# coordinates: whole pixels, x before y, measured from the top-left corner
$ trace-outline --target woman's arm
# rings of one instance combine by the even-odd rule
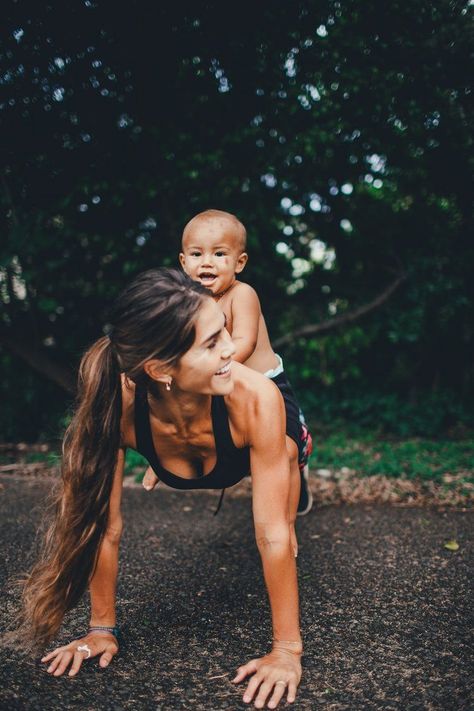
[[[255,674],[250,680],[244,696],[244,701],[249,701],[255,696],[255,705],[261,708],[270,697],[268,706],[274,709],[286,691],[288,701],[293,702],[301,675],[300,659],[302,651],[299,617],[298,588],[295,557],[291,543],[289,510],[290,470],[285,441],[285,416],[283,400],[278,390],[270,381],[266,381],[262,386],[249,429],[253,433],[251,444],[251,458],[253,513],[257,546],[261,557],[265,581],[270,601],[273,630],[272,651],[261,659],[253,660],[239,669],[235,682],[241,681],[249,674]]]
[[[121,513],[121,500],[125,454],[123,448],[119,452],[117,468],[114,475],[114,480],[111,493],[109,513],[107,527],[98,555],[97,564],[90,583],[91,613],[90,626],[107,626],[114,627],[116,623],[115,601],[116,597],[116,586],[118,574],[119,547],[123,525]]]
[[[96,566],[90,584],[91,610],[91,626],[101,626],[114,627],[116,622],[115,611],[116,587],[118,572],[119,547],[122,528],[122,519],[120,510],[125,454],[124,449],[120,449],[117,462],[111,494],[107,528],[100,546]],[[81,651],[77,647],[88,647],[91,657],[101,654],[99,662],[101,667],[106,667],[118,651],[118,643],[116,637],[106,632],[91,632],[65,646],[56,649],[41,659],[45,662],[50,662],[47,671],[55,676],[62,675],[70,665],[69,676],[75,676],[88,654],[86,648]]]
[[[289,461],[285,443],[284,410],[283,400],[275,387],[275,405],[266,411],[273,414],[274,422],[258,433],[258,441],[251,450],[252,491],[253,514],[257,546],[262,560],[264,576],[269,596],[272,615],[273,638],[281,640],[301,641],[299,621],[298,591],[295,558],[290,537],[289,501],[290,489],[290,472]]]

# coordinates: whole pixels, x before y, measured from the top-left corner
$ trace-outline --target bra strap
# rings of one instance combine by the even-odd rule
[[[231,435],[228,413],[224,398],[224,396],[218,395],[212,396],[211,409],[212,422],[216,447],[216,454],[223,453],[231,454],[236,448]]]

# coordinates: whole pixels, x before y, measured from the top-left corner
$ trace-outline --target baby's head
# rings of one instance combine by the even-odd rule
[[[246,242],[246,231],[244,226],[233,214],[222,211],[210,209],[200,213],[191,219],[184,228],[182,239],[182,251],[179,256],[184,271],[194,280],[211,290],[214,295],[220,294],[231,286],[235,280],[235,276],[243,270],[248,258],[245,252]]]

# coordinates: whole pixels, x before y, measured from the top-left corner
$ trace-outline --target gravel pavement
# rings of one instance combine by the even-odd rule
[[[298,561],[304,642],[303,679],[293,709],[362,710],[474,709],[472,626],[473,515],[468,513],[382,506],[355,505],[317,508],[298,522],[300,552]],[[99,670],[96,660],[86,664],[77,678],[51,678],[36,659],[24,659],[3,650],[0,657],[0,711],[75,709],[83,711],[172,711],[180,709],[244,709],[242,690],[229,683],[239,664],[266,651],[271,636],[268,607],[252,527],[250,500],[245,496],[227,496],[218,517],[212,516],[218,499],[213,493],[174,492],[160,487],[150,494],[140,488],[126,487],[123,506],[125,522],[118,593],[118,616],[125,640],[121,652],[107,670]],[[0,532],[2,544],[0,560],[0,632],[13,617],[16,601],[9,577],[25,569],[31,560],[42,501],[51,487],[52,479],[4,478],[0,478]],[[67,620],[57,641],[64,643],[85,629],[89,615],[85,602]],[[459,551],[448,551],[443,545],[453,538],[459,543]]]

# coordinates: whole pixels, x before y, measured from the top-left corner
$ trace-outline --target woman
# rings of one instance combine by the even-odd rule
[[[91,599],[91,619],[88,634],[42,657],[52,675],[76,675],[85,658],[99,656],[100,667],[107,667],[119,649],[115,612],[115,594],[122,523],[120,508],[125,452],[128,446],[145,454],[161,478],[177,488],[221,488],[236,483],[251,470],[255,533],[270,601],[273,626],[272,651],[241,666],[233,682],[238,683],[251,674],[243,700],[274,709],[286,692],[288,702],[294,700],[301,673],[302,642],[299,629],[294,524],[298,494],[299,479],[291,480],[289,456],[297,457],[297,443],[285,437],[285,412],[282,398],[272,381],[238,363],[230,363],[235,349],[225,327],[225,317],[208,291],[178,270],[156,269],[139,275],[118,298],[111,315],[111,335],[98,340],[84,356],[80,366],[78,407],[64,438],[62,482],[56,503],[55,518],[47,534],[40,559],[25,584],[21,636],[35,645],[45,645],[57,633],[65,613],[77,604],[89,583]]]

